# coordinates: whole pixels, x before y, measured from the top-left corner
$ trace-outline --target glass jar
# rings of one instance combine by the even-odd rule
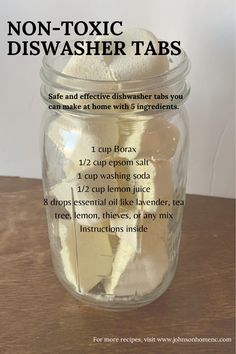
[[[180,56],[168,56],[169,71],[157,76],[142,80],[130,81],[106,81],[82,80],[62,73],[67,58],[60,56],[48,56],[44,58],[41,73],[42,82],[41,94],[48,107],[44,122],[42,159],[43,169],[44,201],[46,208],[50,243],[54,267],[58,278],[66,289],[79,300],[83,300],[97,306],[116,309],[139,307],[149,303],[157,298],[168,288],[175,274],[178,259],[185,194],[188,145],[188,129],[187,116],[184,105],[190,90],[185,80],[190,67],[186,53],[183,50]],[[111,104],[110,110],[100,105]],[[114,108],[113,104],[120,104],[120,109]]]

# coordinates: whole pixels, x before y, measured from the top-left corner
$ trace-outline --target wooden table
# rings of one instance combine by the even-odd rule
[[[0,267],[1,271],[0,284],[0,353],[28,354],[37,353],[59,354],[64,353],[74,354],[105,353],[142,353],[179,354],[234,353],[234,201],[229,199],[195,196],[188,196],[184,220],[183,234],[179,264],[176,276],[171,286],[162,297],[150,305],[133,311],[117,312],[97,310],[77,301],[63,288],[55,277],[51,262],[45,214],[43,203],[41,180],[0,177],[0,209],[1,213],[0,226]],[[143,338],[147,337],[162,338],[182,337],[180,338],[216,338],[231,337],[233,342],[221,343],[207,342],[197,343],[189,342],[172,344],[167,342],[132,343],[95,343],[93,337],[102,338]]]

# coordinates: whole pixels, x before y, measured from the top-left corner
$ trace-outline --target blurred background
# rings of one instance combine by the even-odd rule
[[[234,125],[235,93],[234,79],[235,75],[235,5],[233,0],[147,0],[143,1],[131,0],[69,0],[65,1],[51,0],[1,0],[1,18],[0,29],[1,33],[0,64],[1,83],[0,88],[1,113],[0,144],[0,175],[41,178],[41,168],[39,139],[41,118],[45,108],[40,98],[40,83],[39,72],[41,64],[42,56],[7,56],[7,21],[52,21],[56,23],[65,20],[77,21],[116,20],[123,20],[123,27],[143,27],[155,33],[158,37],[169,41],[176,40],[181,41],[182,46],[187,52],[192,63],[192,68],[189,77],[192,89],[187,105],[190,118],[190,135],[191,139],[188,174],[187,193],[227,197],[234,197],[235,178],[234,157],[235,129]],[[51,39],[64,40],[58,35],[53,35]]]

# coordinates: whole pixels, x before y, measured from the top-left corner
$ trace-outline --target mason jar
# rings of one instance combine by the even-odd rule
[[[65,74],[63,70],[69,57],[55,56],[48,56],[44,58],[41,71],[42,84],[41,95],[47,106],[44,119],[42,157],[44,196],[44,204],[46,208],[50,244],[55,271],[60,282],[75,298],[100,307],[118,309],[133,308],[145,305],[156,299],[168,288],[175,274],[178,259],[185,194],[188,147],[188,126],[187,115],[184,105],[190,90],[186,80],[190,65],[186,54],[183,50],[179,56],[168,56],[169,70],[159,75],[140,80],[126,81],[107,81],[85,80]]]

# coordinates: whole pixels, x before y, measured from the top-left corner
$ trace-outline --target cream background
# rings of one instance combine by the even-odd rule
[[[40,101],[39,90],[40,84],[39,73],[41,57],[14,56],[10,57],[6,55],[7,27],[6,20],[36,20],[51,20],[56,23],[62,20],[123,20],[124,27],[144,27],[154,32],[161,38],[168,40],[181,40],[183,46],[191,58],[192,68],[189,78],[192,88],[191,96],[187,104],[190,117],[190,127],[191,141],[189,161],[189,173],[187,189],[188,193],[229,197],[233,197],[234,191],[234,102],[235,98],[234,85],[234,73],[235,69],[234,54],[235,39],[234,34],[234,0],[147,0],[143,1],[135,0],[69,0],[65,1],[53,0],[1,0],[1,18],[0,31],[1,35],[0,74],[1,125],[0,132],[0,175],[31,177],[41,177],[41,169],[39,143],[39,136],[41,115],[44,109],[43,105]]]

